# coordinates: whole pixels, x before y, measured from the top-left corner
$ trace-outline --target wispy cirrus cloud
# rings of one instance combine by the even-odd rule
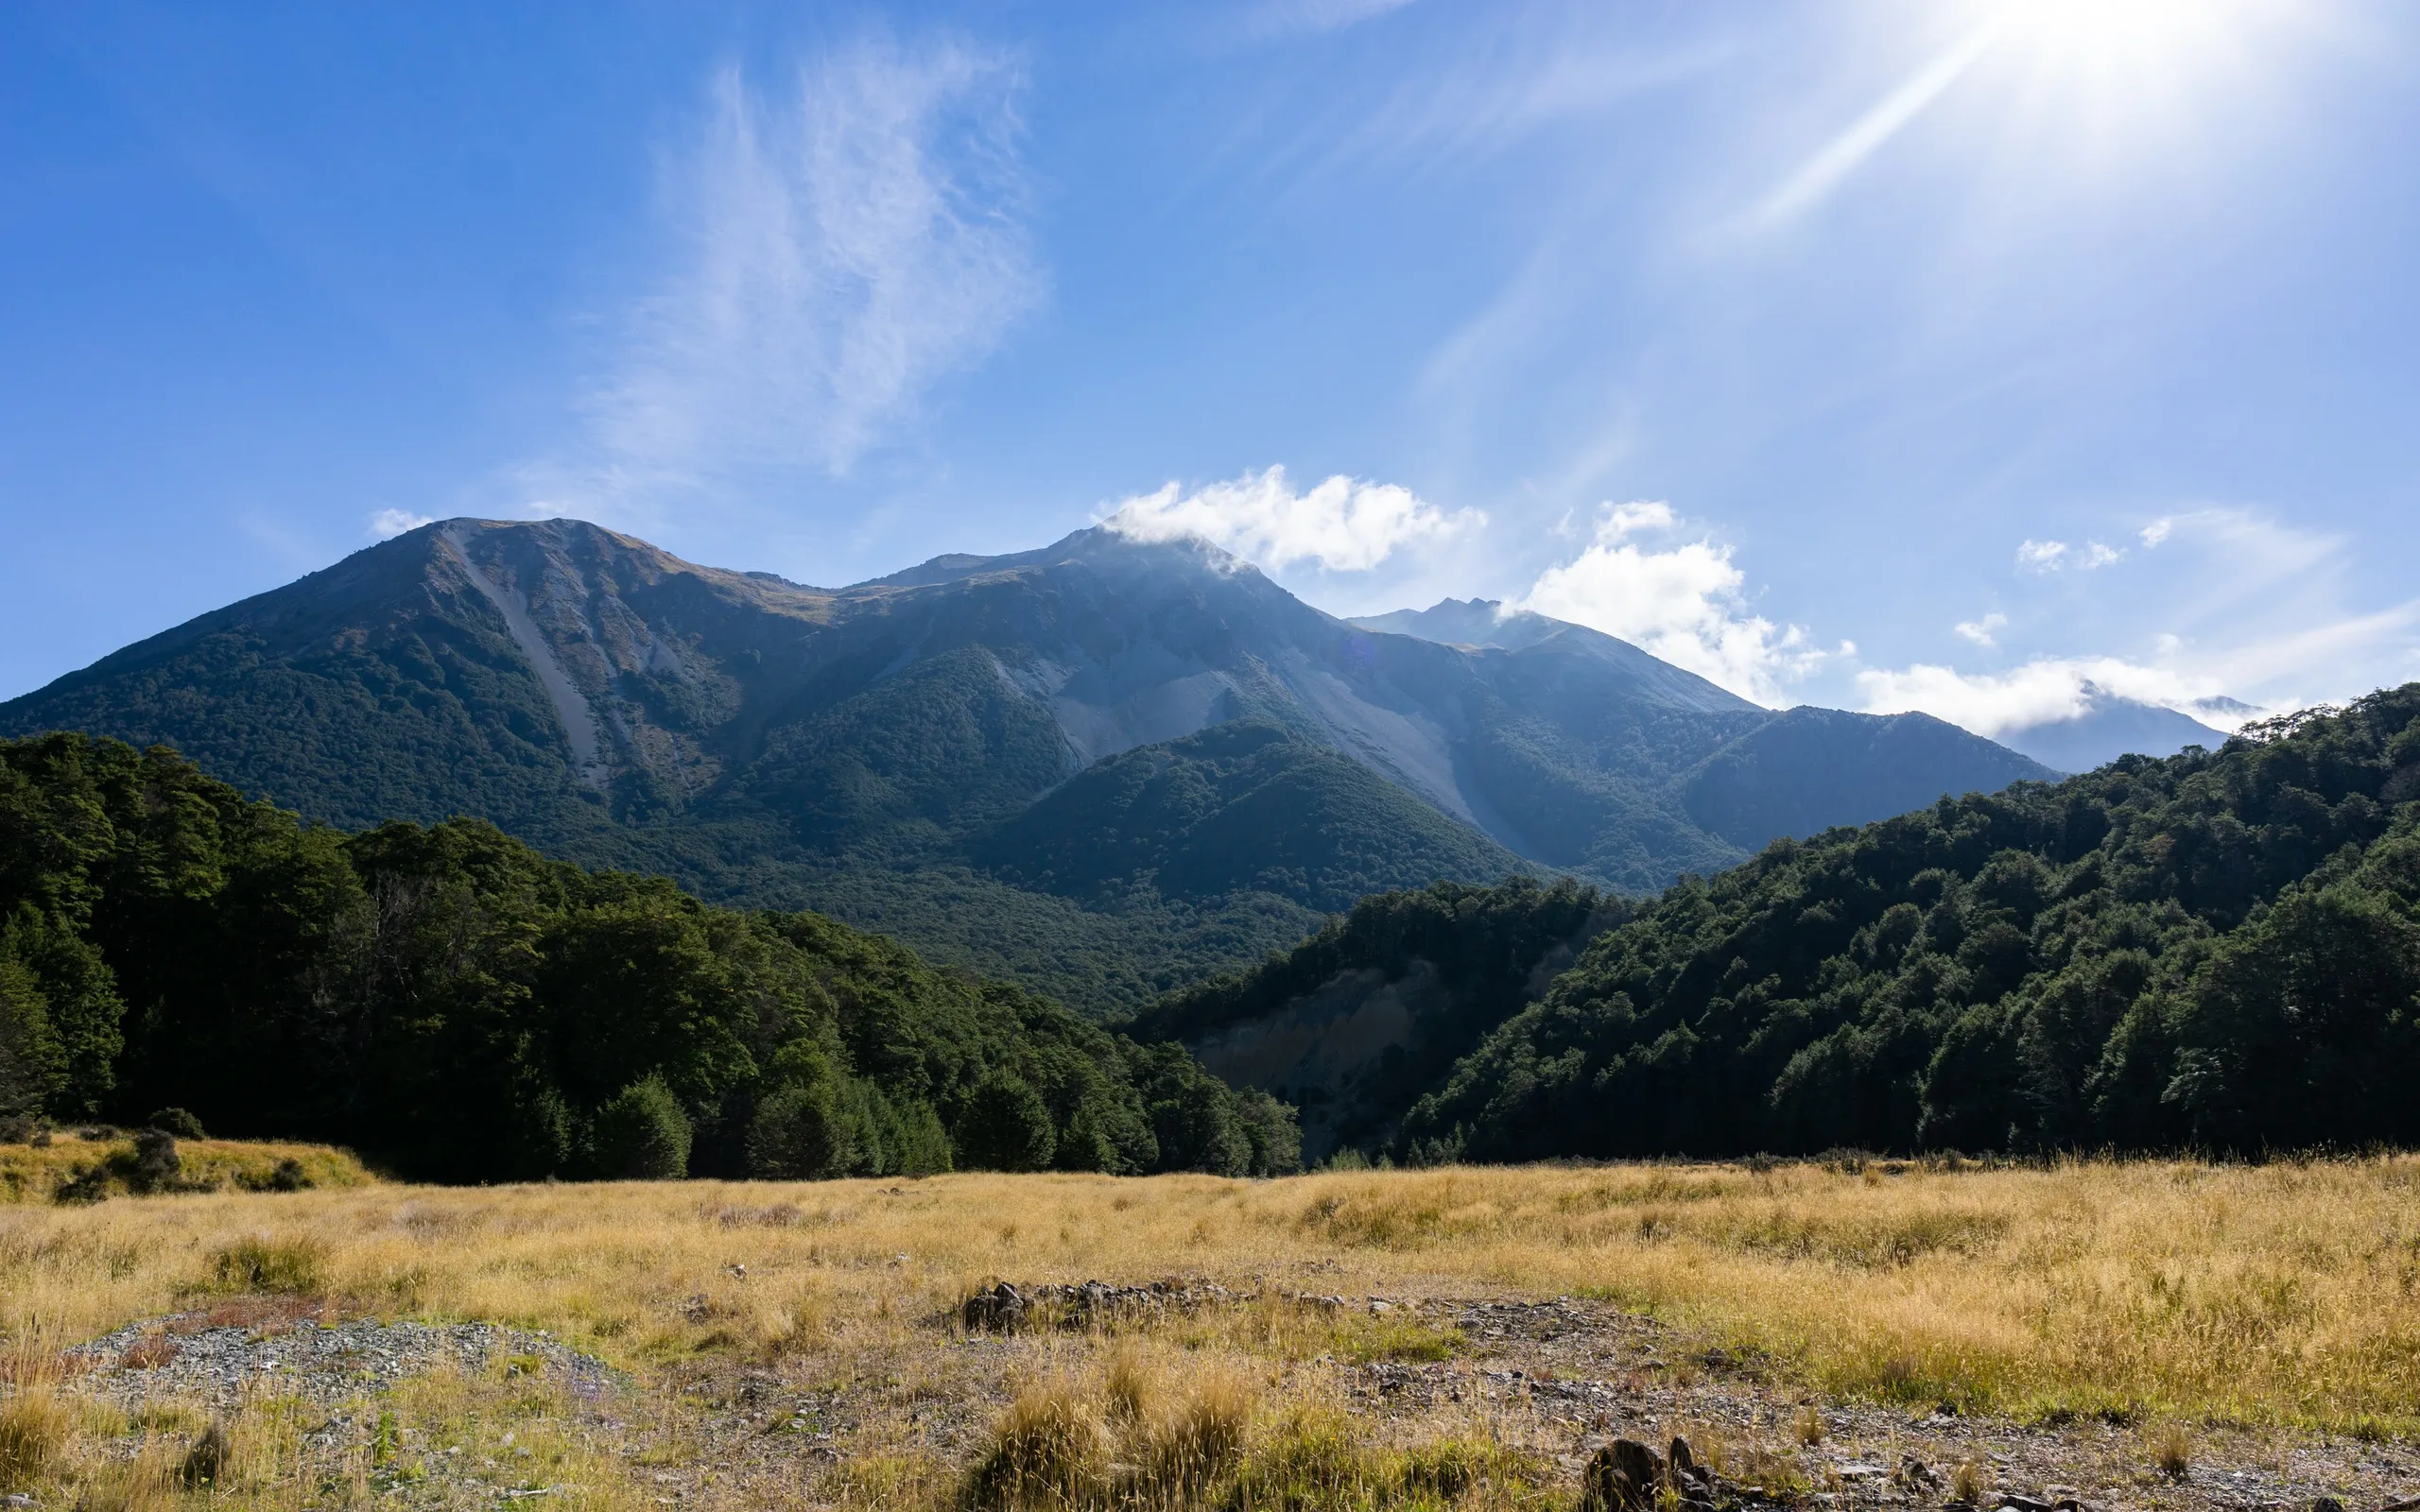
[[[986,358],[1046,291],[1027,222],[1028,187],[1017,146],[1025,73],[1016,55],[946,36],[911,43],[867,37],[805,63],[778,83],[763,87],[735,65],[716,74],[690,138],[663,156],[658,208],[674,251],[669,271],[626,316],[618,354],[586,398],[594,455],[528,469],[527,481],[574,502],[842,473],[908,426],[934,384]]]
[[[1400,551],[1453,539],[1483,528],[1487,516],[1475,508],[1445,509],[1420,498],[1407,488],[1336,475],[1297,493],[1281,465],[1187,491],[1172,481],[1154,492],[1122,500],[1102,518],[1103,525],[1134,541],[1161,541],[1190,538],[1206,540],[1273,571],[1306,562],[1327,572],[1363,572],[1378,567]]]
[[[1754,207],[1746,218],[1747,229],[1759,232],[1777,228],[1812,210],[1827,198],[1884,145],[1896,135],[1962,77],[1990,49],[1999,28],[1988,23],[1974,29],[1927,61],[1805,161]]]

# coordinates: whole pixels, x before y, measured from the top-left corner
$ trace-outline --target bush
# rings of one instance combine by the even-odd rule
[[[595,1126],[596,1161],[599,1174],[610,1179],[679,1179],[686,1175],[693,1135],[691,1121],[662,1078],[651,1076],[625,1088],[596,1112]]]
[[[182,1139],[197,1140],[206,1138],[204,1127],[197,1116],[182,1107],[171,1107],[155,1111],[147,1122],[147,1126]]]
[[[957,1145],[962,1163],[970,1168],[1018,1172],[1046,1169],[1055,1151],[1055,1137],[1049,1111],[1039,1093],[1023,1079],[1008,1072],[994,1072],[977,1084],[959,1120]]]
[[[148,1193],[171,1190],[177,1185],[182,1175],[182,1162],[173,1134],[156,1126],[137,1131],[134,1137],[131,1165],[128,1173],[129,1186],[136,1192]]]

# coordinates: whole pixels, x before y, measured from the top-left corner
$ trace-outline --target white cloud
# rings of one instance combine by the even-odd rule
[[[1326,571],[1365,571],[1378,566],[1400,549],[1447,540],[1485,525],[1486,514],[1475,509],[1443,510],[1398,485],[1370,483],[1336,474],[1298,495],[1288,484],[1282,465],[1184,493],[1173,481],[1154,492],[1123,500],[1101,523],[1128,538],[1150,542],[1195,537],[1209,541],[1272,571],[1308,561]]]
[[[933,383],[983,358],[1043,296],[1044,283],[1025,225],[1025,183],[1015,149],[1023,76],[1013,58],[948,39],[912,47],[867,40],[801,68],[787,89],[761,93],[734,67],[714,79],[704,129],[689,147],[666,159],[662,210],[681,247],[675,272],[634,311],[620,366],[590,400],[604,461],[586,469],[531,469],[533,480],[612,497],[665,485],[696,487],[736,475],[843,472],[911,418]]]
[[[2066,570],[2091,571],[2114,564],[2124,558],[2125,551],[2095,541],[2077,548],[2058,541],[2037,541],[2029,539],[2021,542],[2015,554],[2018,571],[2047,574]]]
[[[1991,647],[1996,644],[1996,633],[2008,624],[2007,616],[1997,612],[1988,612],[1976,621],[1961,622],[1952,627],[1954,633],[1983,647]]]
[[[2065,542],[2054,541],[2040,541],[2029,539],[2020,543],[2016,553],[2016,560],[2020,570],[2048,572],[2058,570],[2069,549]]]
[[[2221,690],[2213,679],[2166,668],[2141,665],[2112,657],[2040,658],[2003,674],[1964,674],[1947,666],[1919,663],[1901,670],[1865,669],[1857,675],[1866,712],[1884,713],[1922,711],[1987,737],[2045,722],[2079,716],[2090,710],[2097,693],[2186,711],[2207,723],[2230,727],[2247,716],[2213,717],[2205,701],[2219,696]]]
[[[1732,561],[1731,548],[1702,538],[1660,550],[1646,549],[1630,538],[1644,531],[1671,532],[1678,523],[1669,506],[1659,500],[1603,507],[1592,541],[1576,559],[1543,572],[1528,593],[1509,606],[1599,628],[1757,702],[1779,703],[1781,682],[1802,677],[1831,654],[1813,647],[1802,627],[1781,627],[1746,609],[1741,571]]]
[[[2079,639],[2121,635],[2140,652],[2083,655],[2045,646],[2010,670],[1972,674],[1931,662],[1857,673],[1863,706],[1876,713],[1921,709],[1986,736],[2084,712],[2099,694],[2170,708],[2224,730],[2263,713],[2349,697],[2408,676],[2420,619],[2420,598],[2379,609],[2359,609],[2347,579],[2352,542],[2345,537],[2287,524],[2246,508],[2203,507],[2164,516],[2135,533],[2144,549],[2126,575],[2123,593],[2066,594],[2059,623]],[[2110,565],[2126,553],[2093,541],[2079,549],[2058,541],[2027,541],[2018,549],[2019,567],[2045,573]],[[1956,632],[1980,645],[2003,640],[1988,616]]]
[[[433,517],[389,507],[373,512],[368,519],[368,529],[378,540],[387,540],[435,523]]]

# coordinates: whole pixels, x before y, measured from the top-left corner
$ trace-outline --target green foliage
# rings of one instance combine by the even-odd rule
[[[57,1074],[48,1061],[55,1053],[41,985],[31,969],[9,954],[0,954],[0,1117],[27,1123],[46,1103]]]
[[[964,1164],[974,1168],[1015,1172],[1046,1169],[1057,1145],[1048,1108],[1036,1090],[1012,1073],[997,1072],[986,1076],[971,1092],[958,1125],[957,1143]]]
[[[1540,1001],[1505,1022],[1410,1112],[1395,1153],[1415,1160],[1908,1149],[2179,1148],[2238,1152],[2420,1141],[2420,683],[2251,730],[2220,751],[2122,761],[2056,785],[2027,783],[1802,842],[1778,842],[1735,871],[1679,885],[1636,919],[1598,939]]]
[[[172,1107],[156,1110],[145,1122],[147,1127],[163,1131],[174,1137],[188,1139],[201,1139],[206,1137],[204,1128],[198,1117],[185,1108]]]
[[[1023,990],[930,968],[903,947],[813,914],[741,913],[706,906],[665,880],[554,863],[481,821],[388,825],[349,836],[244,799],[170,753],[57,734],[0,746],[0,1092],[53,1117],[138,1119],[143,1108],[177,1108],[228,1137],[289,1137],[345,1143],[412,1177],[484,1181],[590,1174],[925,1174],[959,1163],[948,1136],[987,1077],[1011,1075],[1040,1099],[1051,1147],[1107,1172],[1165,1169],[1146,1091],[1167,1079],[1158,1056]],[[1279,1119],[1189,1067],[1230,1122]]]
[[[595,1158],[597,1174],[611,1179],[678,1179],[687,1175],[694,1130],[688,1116],[661,1076],[651,1075],[624,1089],[599,1108],[595,1122]]]

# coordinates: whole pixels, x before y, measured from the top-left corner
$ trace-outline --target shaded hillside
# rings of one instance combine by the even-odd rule
[[[1407,1119],[1398,1152],[1421,1160],[1812,1151],[1830,1146],[1990,1149],[2207,1147],[2241,1151],[2420,1142],[2420,683],[2165,760],[2129,757],[2084,777],[1941,803],[1886,822],[1774,846],[1731,872],[1677,885],[1637,918],[1597,939],[1539,1001],[1504,1022]]]
[[[1316,1160],[1340,1146],[1374,1148],[1391,1140],[1404,1113],[1489,1031],[1539,995],[1593,936],[1628,916],[1630,904],[1564,880],[1547,887],[1523,877],[1493,889],[1448,883],[1366,898],[1289,952],[1167,998],[1137,1021],[1133,1032],[1148,1040],[1179,1040],[1232,1085],[1260,1088],[1302,1108],[1305,1157]]]
[[[1551,622],[1521,647],[1474,649],[1358,628],[1305,606],[1249,566],[1198,541],[1143,546],[1100,528],[1009,558],[945,557],[894,576],[837,591],[695,565],[582,523],[433,524],[120,652],[0,709],[0,735],[64,729],[177,747],[239,788],[338,826],[476,816],[562,858],[667,873],[713,902],[819,910],[897,936],[932,956],[1045,988],[1091,1011],[1139,1007],[1162,990],[1293,941],[1359,892],[1450,879],[1491,884],[1530,862],[1636,891],[1736,862],[1765,840],[2043,774],[2022,757],[1913,716],[1773,714],[1611,637]],[[1237,721],[1285,735],[1248,760],[1185,742]]]
[[[1255,1092],[1237,1098],[1174,1047],[1138,1046],[1024,990],[932,971],[904,948],[811,914],[739,913],[705,906],[665,881],[550,862],[480,820],[387,824],[356,834],[308,826],[200,774],[172,752],[59,735],[0,744],[0,1113],[137,1121],[165,1105],[189,1108],[217,1134],[340,1141],[409,1175],[455,1180],[587,1176],[883,1174],[969,1166],[1114,1171],[1277,1169],[1292,1163],[1291,1114]]]

